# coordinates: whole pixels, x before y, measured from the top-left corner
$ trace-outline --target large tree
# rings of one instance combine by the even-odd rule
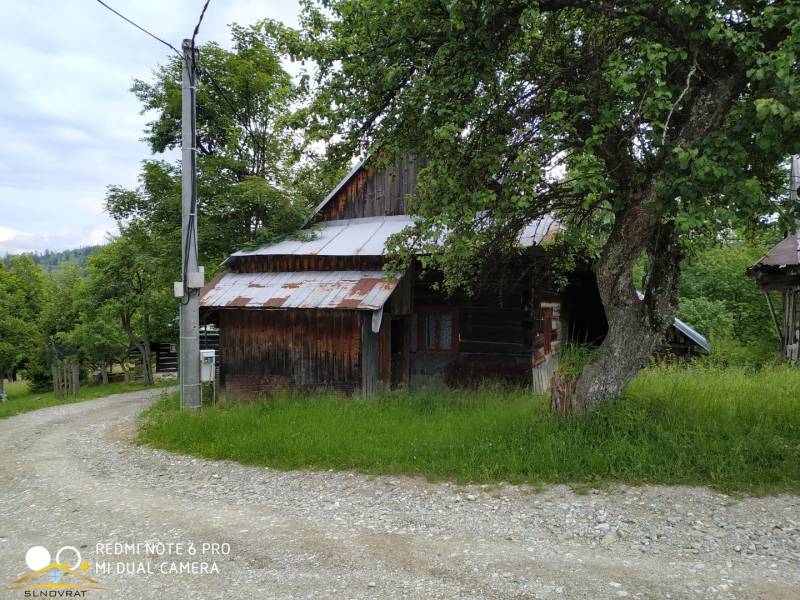
[[[300,91],[283,67],[274,42],[264,26],[241,27],[232,25],[233,50],[227,50],[212,42],[199,47],[197,86],[197,154],[200,258],[210,272],[231,252],[290,234],[302,224],[310,206],[319,201],[324,190],[338,173],[329,174],[323,169],[312,169],[317,160],[313,154],[302,153],[292,109]],[[148,160],[143,163],[138,189],[133,190],[111,185],[105,201],[110,216],[126,223],[136,221],[145,225],[164,245],[165,261],[179,271],[181,166],[164,160]],[[142,104],[142,112],[156,116],[145,128],[145,138],[154,154],[161,154],[181,146],[181,59],[173,56],[165,65],[158,67],[151,81],[136,80],[131,89]]]
[[[691,240],[732,226],[751,225],[763,214],[774,211],[768,200],[781,192],[780,162],[790,153],[800,152],[800,3],[763,0],[616,0],[498,0],[494,2],[410,0],[321,0],[306,2],[300,31],[282,30],[287,48],[297,57],[314,61],[315,98],[307,114],[309,133],[331,142],[330,155],[343,159],[368,150],[381,159],[409,153],[429,159],[420,182],[421,196],[411,205],[420,223],[398,248],[401,255],[411,249],[429,254],[431,266],[443,270],[449,287],[469,287],[500,251],[510,250],[520,226],[546,213],[555,214],[567,227],[566,240],[585,246],[591,258],[609,325],[607,337],[581,375],[568,409],[579,412],[617,395],[658,346],[676,311],[681,257]],[[637,297],[632,269],[643,254],[648,261],[643,301]]]
[[[0,397],[4,392],[4,379],[10,376],[18,369],[24,366],[35,352],[35,345],[38,334],[38,320],[42,299],[42,273],[29,256],[11,257],[8,269],[0,262]]]

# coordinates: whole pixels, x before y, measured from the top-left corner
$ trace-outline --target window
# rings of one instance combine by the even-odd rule
[[[419,312],[418,350],[426,352],[456,352],[458,343],[457,322],[457,314],[454,308],[423,308]]]

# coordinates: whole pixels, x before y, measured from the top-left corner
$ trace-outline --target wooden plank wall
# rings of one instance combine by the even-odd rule
[[[800,287],[796,286],[784,290],[783,295],[783,320],[782,327],[784,343],[783,353],[785,358],[791,365],[796,366],[800,360]]]
[[[527,278],[490,281],[485,282],[484,289],[472,297],[459,294],[448,297],[432,287],[439,279],[429,277],[415,280],[413,293],[415,312],[427,306],[449,306],[458,308],[459,332],[459,351],[463,353],[481,353],[514,354],[530,352],[535,335],[535,319],[531,312],[532,292]]]
[[[406,194],[414,195],[418,194],[417,176],[422,163],[417,160],[409,159],[404,161],[398,161],[394,166],[378,171],[363,166],[322,209],[317,217],[318,221],[336,220],[377,216],[406,214]]]
[[[474,385],[485,379],[494,379],[526,385],[531,383],[532,353],[536,344],[542,344],[541,328],[542,323],[533,304],[558,297],[549,291],[549,283],[543,279],[537,282],[537,287],[531,286],[531,276],[523,276],[524,269],[513,269],[505,276],[500,275],[489,277],[483,282],[483,290],[474,296],[456,295],[448,297],[433,287],[437,280],[429,277],[416,280],[413,292],[415,313],[421,314],[426,306],[436,307],[449,306],[458,310],[458,353],[432,353],[413,348],[412,369],[412,385],[434,385],[437,379],[448,385]]]
[[[380,342],[379,338],[379,334],[373,332],[371,326],[371,313],[364,313],[361,317],[361,362],[362,366],[361,375],[361,388],[362,394],[368,397],[377,393],[380,387],[379,382],[380,360],[379,346]]]
[[[361,382],[361,320],[356,311],[294,310],[275,311],[238,309],[219,311],[220,332],[221,387],[225,395],[233,399],[244,399],[267,395],[285,388],[316,389],[333,389],[350,394],[359,387]]]
[[[329,271],[370,270],[383,270],[383,257],[377,256],[331,256],[309,255],[283,255],[277,256],[264,255],[256,256],[238,257],[231,270],[240,273],[265,272]]]

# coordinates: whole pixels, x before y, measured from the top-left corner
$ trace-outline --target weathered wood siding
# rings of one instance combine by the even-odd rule
[[[309,255],[263,255],[257,256],[239,257],[230,271],[242,273],[269,272],[329,271],[372,270],[382,270],[384,259],[379,256],[331,256]]]
[[[355,310],[219,310],[220,337],[221,387],[225,395],[235,399],[265,396],[284,388],[315,389],[333,389],[351,394],[361,385],[361,317]]]
[[[316,217],[316,221],[324,221],[390,215],[406,214],[406,194],[418,194],[417,177],[421,164],[418,160],[404,160],[391,167],[377,171],[364,165],[327,203]]]
[[[783,290],[783,318],[782,322],[783,356],[791,365],[797,365],[800,360],[800,286],[795,286]]]
[[[425,278],[416,280],[413,291],[415,324],[412,328],[411,386],[440,385],[472,385],[488,378],[522,384],[531,384],[535,370],[543,360],[558,353],[560,326],[552,320],[558,320],[559,295],[552,291],[552,285],[545,272],[531,267],[526,269],[521,266],[485,279],[482,283],[482,290],[472,297],[462,295],[446,296],[434,288],[437,279]],[[456,311],[458,334],[457,352],[429,352],[421,348],[418,338],[421,330],[419,321],[430,307],[448,307]],[[544,315],[550,315],[551,321],[547,322]],[[548,312],[542,309],[543,305],[549,307]]]

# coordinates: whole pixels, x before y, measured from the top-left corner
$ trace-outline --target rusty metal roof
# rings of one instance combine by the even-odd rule
[[[800,251],[798,248],[798,232],[794,232],[785,238],[775,246],[764,256],[751,267],[747,271],[751,272],[763,267],[770,268],[793,266],[800,264]]]
[[[383,271],[305,271],[301,272],[236,273],[225,273],[209,283],[203,290],[200,302],[201,306],[211,308],[281,308],[378,310],[382,307],[396,287],[399,279],[386,280]]]
[[[390,236],[401,232],[414,224],[414,217],[407,215],[396,215],[327,221],[321,223],[311,233],[313,237],[308,240],[287,240],[250,251],[240,251],[231,255],[223,264],[227,264],[239,257],[249,256],[282,255],[358,256],[384,256],[387,251],[387,242]],[[519,236],[520,245],[531,247],[551,238],[562,228],[561,224],[548,214],[526,226]]]

